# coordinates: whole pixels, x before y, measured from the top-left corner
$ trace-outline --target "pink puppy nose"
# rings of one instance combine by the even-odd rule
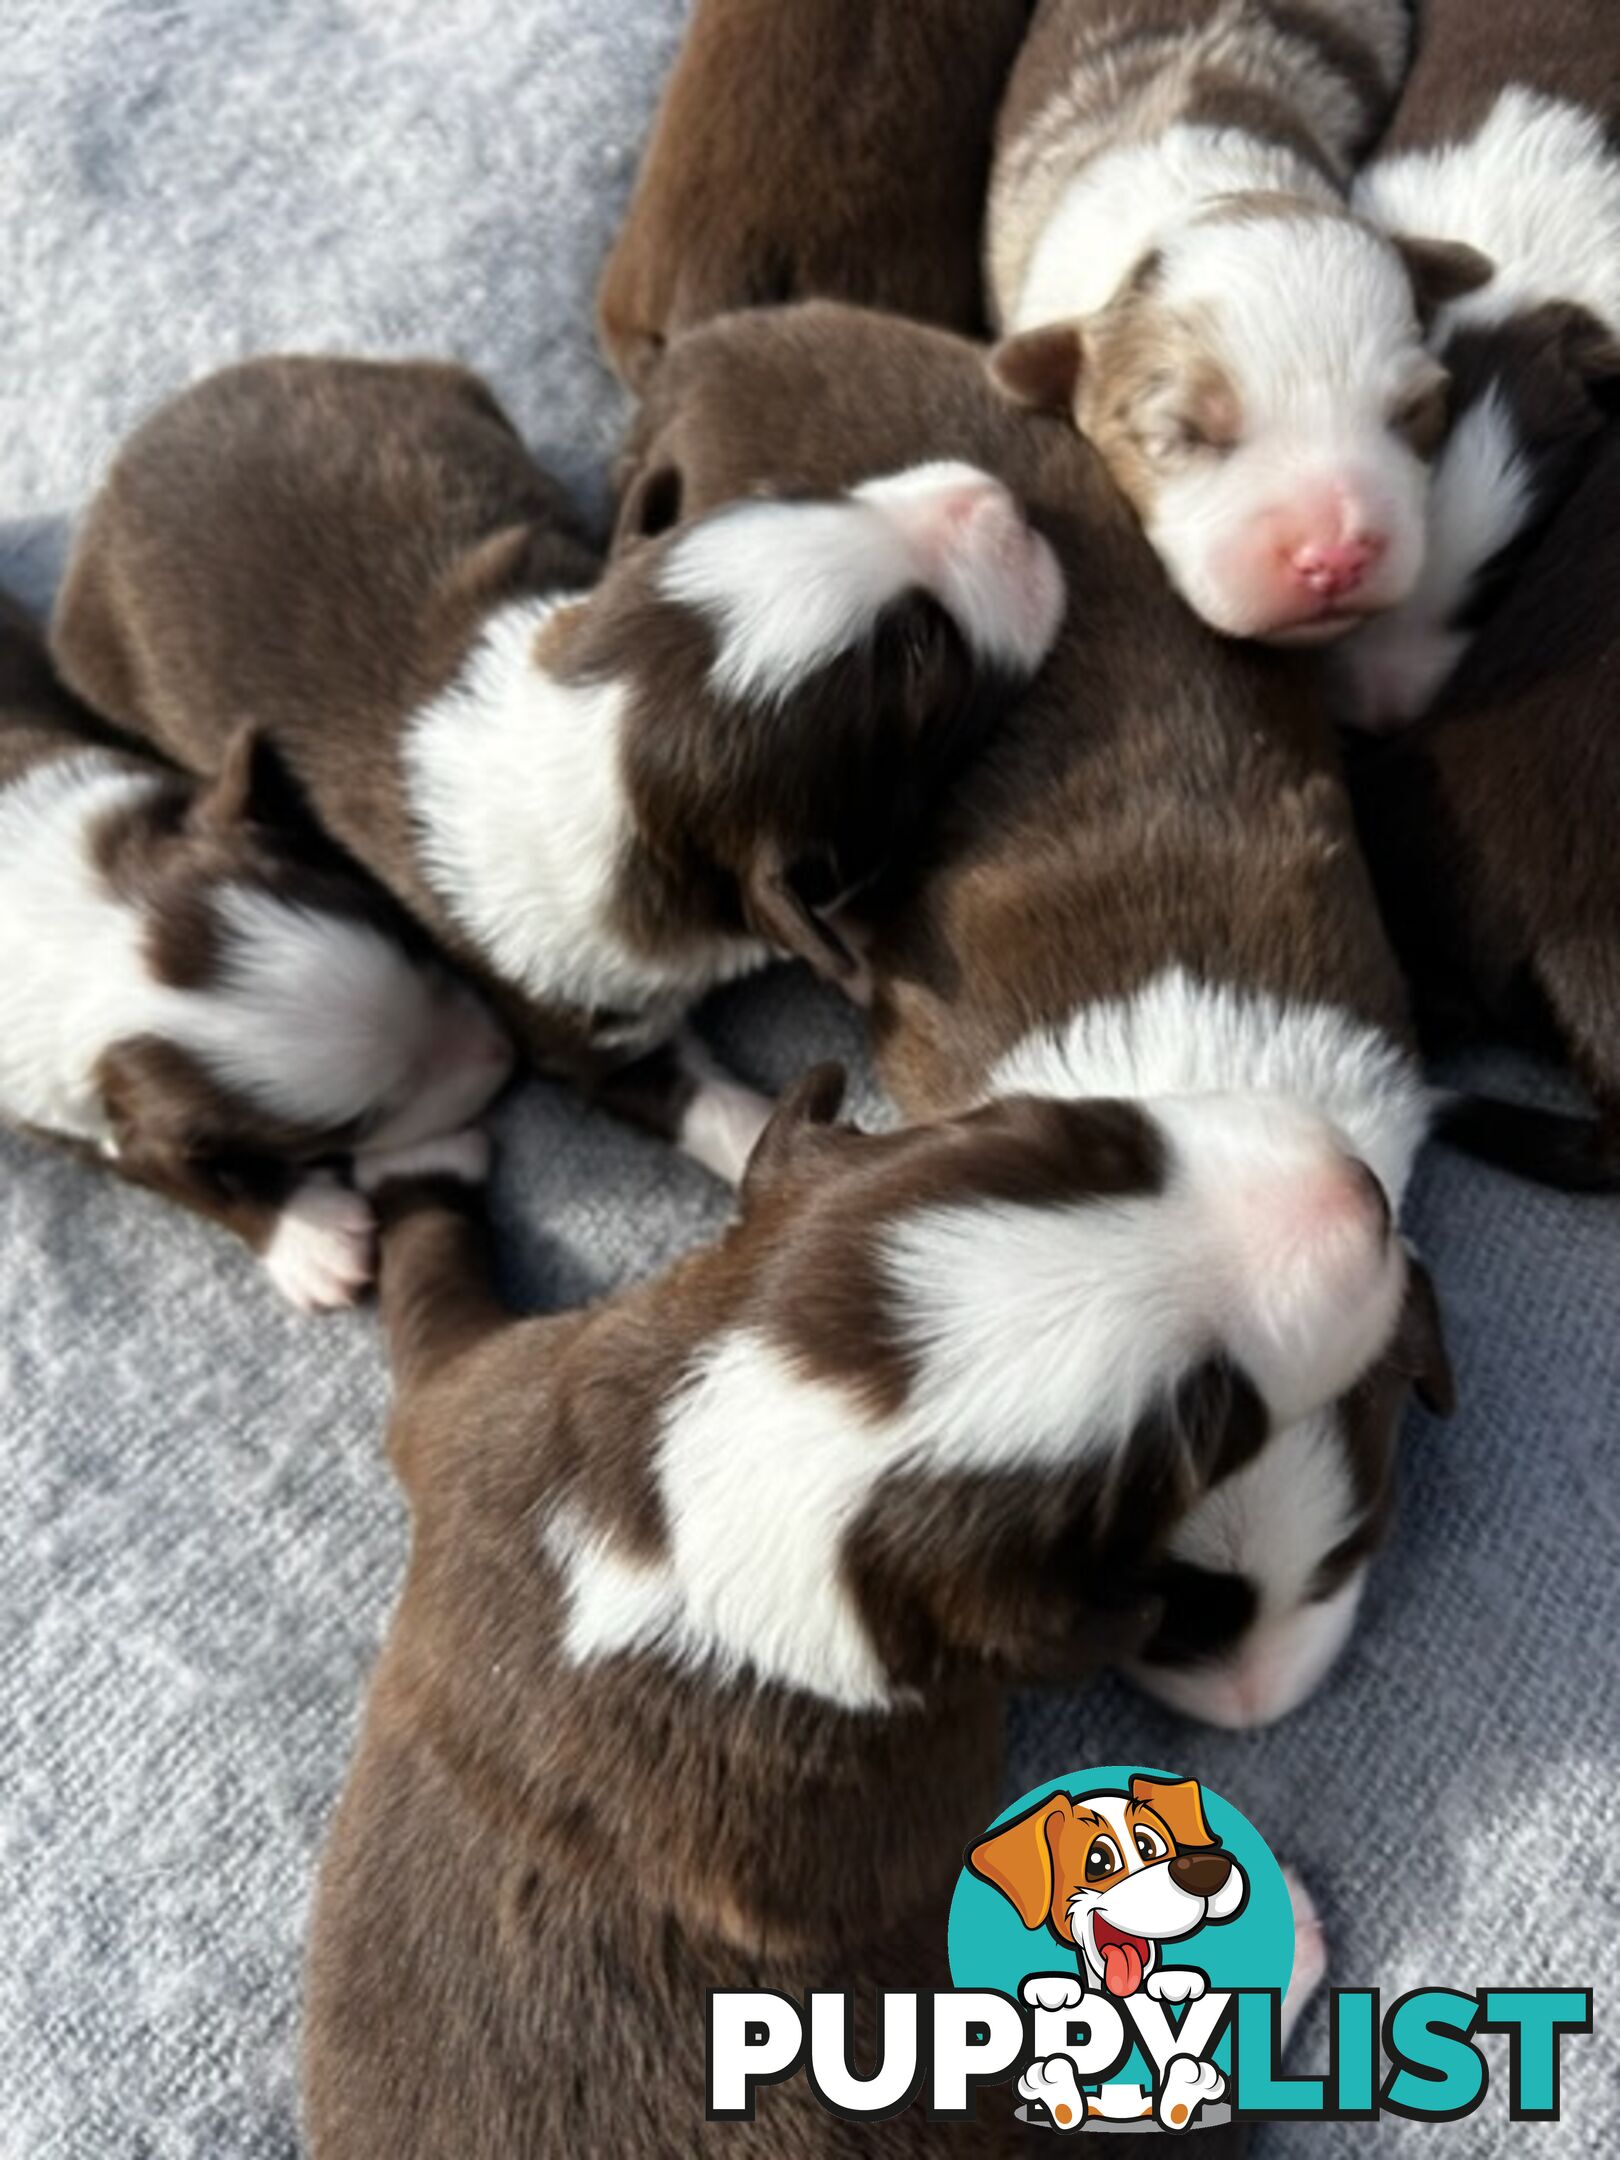
[[[1335,542],[1307,541],[1293,548],[1288,555],[1289,565],[1297,580],[1318,596],[1329,601],[1355,592],[1388,547],[1384,535],[1373,533]]]

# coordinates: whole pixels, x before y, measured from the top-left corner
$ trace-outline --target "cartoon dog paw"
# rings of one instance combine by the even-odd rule
[[[1153,1999],[1162,2003],[1189,2003],[1201,1999],[1208,1991],[1207,1977],[1195,1968],[1181,1967],[1166,1967],[1151,1974],[1145,1984],[1145,1992]]]
[[[1060,2131],[1069,2132],[1083,2128],[1087,2119],[1087,2104],[1078,2082],[1072,2062],[1067,2056],[1058,2055],[1032,2063],[1019,2079],[1018,2090],[1023,2099],[1044,2105],[1054,2127]],[[1025,1983],[1026,1997],[1029,1983]]]
[[[1020,1992],[1025,2003],[1036,2009],[1054,2013],[1079,2007],[1085,1999],[1085,1987],[1077,1976],[1058,1974],[1033,1975],[1024,1980]]]
[[[1172,2059],[1165,2072],[1156,2112],[1161,2129],[1181,2130],[1191,2126],[1203,2104],[1218,2100],[1226,2090],[1225,2076],[1213,2065],[1188,2056],[1177,2056]]]

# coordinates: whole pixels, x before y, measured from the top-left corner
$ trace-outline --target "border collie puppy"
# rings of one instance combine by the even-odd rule
[[[783,953],[800,955],[858,995],[860,968],[840,923],[913,844],[936,790],[1047,653],[1063,609],[1056,562],[1001,482],[956,463],[921,464],[817,501],[753,501],[647,546],[594,584],[596,565],[567,530],[557,496],[481,383],[454,368],[281,358],[225,370],[180,397],[140,428],[118,458],[79,539],[54,625],[64,675],[91,704],[200,772],[215,768],[237,713],[250,712],[327,832],[386,887],[488,991],[541,1068],[581,1081],[734,1178],[767,1106],[673,1043],[704,992]]]
[[[658,1278],[580,1313],[518,1320],[496,1299],[483,1246],[477,1135],[372,1164],[395,1400],[389,1448],[414,1510],[414,1552],[321,1873],[311,1952],[305,2059],[306,2118],[315,2160],[459,2153],[487,2160],[732,2151],[735,2131],[704,2123],[702,2020],[709,1987],[927,1987],[942,1982],[944,1913],[965,1847],[996,1806],[1003,1684],[1071,1680],[1137,1637],[1145,1618],[1125,1591],[1175,1501],[1250,1456],[1270,1425],[1344,1384],[1351,1314],[1364,1348],[1401,1302],[1406,1264],[1330,1127],[1305,1115],[1279,1131],[1243,1099],[1131,1104],[1006,1100],[935,1127],[873,1137],[832,1124],[842,1076],[823,1067],[783,1102],[747,1169],[738,1224]],[[992,2095],[979,2129],[902,2115],[871,2145],[793,2080],[761,2102],[766,2150],[801,2157],[995,2151]]]
[[[985,328],[980,239],[996,109],[1031,12],[1031,0],[791,0],[698,0],[658,113],[626,218],[604,271],[597,300],[600,339],[611,364],[632,387],[643,385],[670,336],[736,308],[818,296],[862,302],[978,335]]]
[[[1327,640],[1406,597],[1422,570],[1428,462],[1445,432],[1446,373],[1423,345],[1424,310],[1485,280],[1490,265],[1468,247],[1391,237],[1350,212],[1345,196],[1354,162],[1381,128],[1399,88],[1411,26],[1402,0],[1043,0],[1014,74],[1002,115],[987,233],[993,305],[1005,338],[995,365],[1004,388],[1033,405],[1069,412],[1103,455],[1184,599],[1215,628],[1232,636],[1299,643]]]
[[[1360,177],[1355,198],[1365,215],[1396,231],[1416,227],[1485,252],[1496,265],[1492,283],[1441,310],[1429,342],[1453,380],[1453,428],[1434,470],[1426,567],[1408,598],[1342,647],[1347,720],[1374,730],[1402,725],[1420,715],[1440,692],[1482,624],[1492,617],[1526,549],[1591,462],[1600,437],[1620,412],[1620,74],[1613,62],[1615,16],[1604,0],[1425,0],[1417,62],[1377,161]]]
[[[355,878],[320,862],[282,823],[285,810],[250,728],[237,730],[216,779],[203,786],[113,742],[54,679],[40,635],[22,612],[0,594],[0,1115],[106,1162],[115,1172],[231,1229],[260,1254],[276,1288],[305,1311],[351,1303],[371,1277],[370,1208],[323,1164],[342,1155],[429,1139],[476,1116],[507,1078],[509,1046],[471,992],[404,943],[392,909]]]
[[[1071,428],[1022,413],[994,394],[978,349],[938,331],[828,304],[735,316],[674,344],[649,392],[631,448],[630,516],[647,485],[680,493],[694,518],[763,480],[815,488],[850,485],[879,461],[951,455],[1000,473],[1055,541],[1070,594],[1069,620],[1045,670],[949,796],[917,881],[873,929],[866,953],[880,1071],[904,1111],[926,1119],[1013,1092],[1066,1100],[1261,1097],[1283,1135],[1296,1117],[1327,1118],[1368,1171],[1366,1204],[1397,1212],[1428,1118],[1428,1093],[1410,1043],[1403,988],[1361,858],[1311,659],[1214,638],[1173,596],[1117,489]],[[1144,1655],[1143,1673],[1161,1693],[1233,1724],[1278,1717],[1317,1685],[1351,1630],[1368,1564],[1389,1522],[1400,1411],[1414,1379],[1443,1401],[1448,1382],[1433,1304],[1419,1274],[1380,1364],[1342,1401],[1285,1427],[1172,1530],[1165,1624]]]

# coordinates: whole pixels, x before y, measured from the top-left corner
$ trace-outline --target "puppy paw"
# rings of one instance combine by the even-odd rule
[[[1145,1991],[1153,1999],[1162,2003],[1188,2003],[1201,1999],[1208,1991],[1207,1976],[1193,1967],[1166,1967],[1151,1974],[1145,1984]]]
[[[365,1194],[375,1195],[386,1184],[420,1179],[449,1178],[474,1187],[488,1182],[492,1152],[489,1137],[480,1127],[469,1127],[436,1139],[393,1150],[383,1149],[357,1155],[354,1168],[356,1183]]]
[[[1281,2006],[1281,2040],[1285,2047],[1299,2016],[1321,1985],[1327,1969],[1327,1951],[1324,1930],[1313,1900],[1294,1868],[1283,1866],[1282,1871],[1293,1911],[1295,1938],[1295,1953],[1291,1978]]]
[[[775,1107],[770,1099],[734,1080],[713,1076],[702,1078],[682,1114],[677,1138],[682,1151],[724,1183],[738,1186],[756,1144]]]
[[[278,1290],[298,1310],[309,1314],[353,1305],[372,1280],[374,1269],[374,1218],[367,1202],[327,1172],[317,1172],[304,1179],[285,1202],[263,1254],[263,1265]]]
[[[1165,2072],[1155,2113],[1161,2128],[1174,2131],[1189,2128],[1203,2104],[1217,2100],[1225,2093],[1226,2083],[1223,2073],[1214,2065],[1183,2055],[1172,2058]]]
[[[1057,2012],[1078,2007],[1084,2002],[1085,1987],[1077,1976],[1058,1974],[1042,1974],[1029,1976],[1022,1984],[1020,1992],[1024,2002],[1034,2008],[1050,2012]]]
[[[1055,2128],[1067,2132],[1083,2128],[1087,2119],[1087,2106],[1070,2059],[1062,2054],[1032,2063],[1018,2081],[1018,2092],[1024,2100],[1042,2105]],[[1026,1997],[1030,1983],[1025,1982]]]

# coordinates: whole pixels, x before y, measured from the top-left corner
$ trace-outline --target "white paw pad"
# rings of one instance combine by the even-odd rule
[[[1193,2123],[1201,2106],[1218,2100],[1225,2093],[1226,2083],[1223,2073],[1215,2066],[1185,2055],[1172,2058],[1165,2072],[1156,2111],[1161,2128],[1172,2131],[1185,2129]]]
[[[1040,1974],[1025,1978],[1020,1991],[1024,2002],[1034,2008],[1053,2013],[1079,2008],[1085,2000],[1085,1989],[1078,1977],[1060,1974]]]
[[[1150,1975],[1145,1984],[1145,1990],[1149,1997],[1161,2003],[1189,2003],[1199,2000],[1208,1992],[1207,1977],[1195,1968],[1183,1967],[1165,1967]]]
[[[1024,2100],[1043,2104],[1055,2128],[1067,2132],[1083,2127],[1087,2119],[1087,2104],[1078,2082],[1072,2062],[1067,2056],[1056,2055],[1032,2063],[1019,2079],[1018,2090]]]
[[[394,1150],[380,1149],[356,1157],[355,1178],[363,1192],[374,1194],[390,1182],[435,1178],[450,1178],[467,1185],[480,1186],[488,1180],[492,1150],[488,1136],[480,1127],[470,1127],[432,1140]]]
[[[325,1172],[304,1179],[285,1203],[263,1255],[264,1266],[276,1288],[299,1311],[311,1313],[352,1305],[371,1282],[374,1268],[374,1218],[365,1200]]]

